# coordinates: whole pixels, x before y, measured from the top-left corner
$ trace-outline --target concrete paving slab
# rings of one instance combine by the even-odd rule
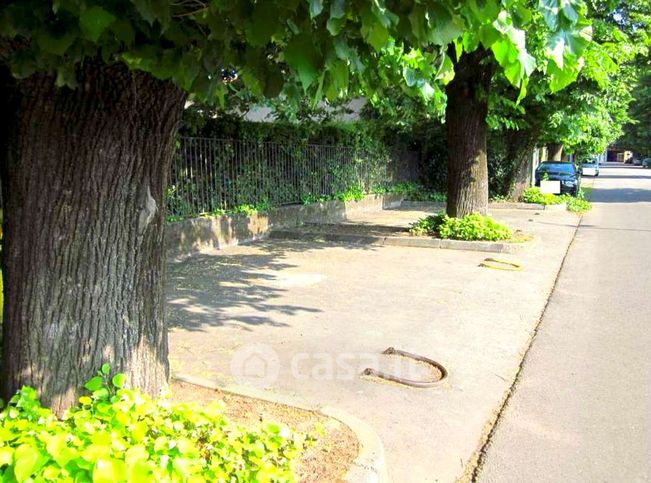
[[[215,255],[197,255],[168,269],[167,305],[172,370],[227,386],[235,384],[266,389],[271,394],[286,394],[305,403],[339,408],[371,424],[384,443],[389,472],[394,481],[454,481],[467,471],[509,389],[546,302],[567,247],[574,234],[578,216],[565,212],[498,210],[497,218],[536,236],[520,254],[499,256],[523,266],[522,271],[502,271],[479,267],[487,253],[386,246],[382,247],[289,241],[269,241],[227,249]],[[434,388],[424,389],[401,386],[359,376],[366,367],[391,367],[396,371],[410,372],[415,368],[386,359],[379,354],[390,346],[440,361],[450,372],[446,382]],[[405,209],[365,214],[351,222],[394,225],[410,223],[428,212]]]

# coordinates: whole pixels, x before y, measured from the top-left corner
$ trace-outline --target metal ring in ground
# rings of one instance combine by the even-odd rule
[[[362,374],[373,376],[412,387],[425,388],[433,387],[437,385],[447,378],[448,374],[447,370],[442,365],[435,361],[426,357],[389,347],[382,353],[388,355],[398,355],[416,360],[430,365],[436,368],[441,374],[441,378],[434,381],[427,381],[411,380],[390,374],[371,368],[366,368]]]
[[[523,268],[521,265],[503,260],[492,258],[487,258],[478,265],[481,267],[490,268],[499,270],[512,271],[519,271]]]

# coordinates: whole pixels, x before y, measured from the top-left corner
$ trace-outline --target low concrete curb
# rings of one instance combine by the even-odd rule
[[[489,210],[500,209],[516,209],[538,211],[567,211],[567,203],[564,203],[552,205],[545,205],[532,203],[514,202],[494,202],[489,204]]]
[[[388,194],[386,195],[366,195],[362,200],[344,202],[336,200],[304,205],[290,205],[273,208],[267,213],[256,213],[251,215],[239,214],[192,218],[165,225],[165,240],[167,259],[172,262],[182,260],[195,253],[208,253],[228,247],[259,240],[266,238],[270,230],[277,228],[287,228],[301,225],[305,223],[337,223],[345,220],[352,214],[400,207],[402,195]]]
[[[344,477],[345,481],[352,483],[386,483],[390,481],[387,470],[383,444],[374,429],[365,422],[340,409],[329,407],[312,407],[290,397],[282,395],[272,394],[262,390],[238,386],[222,386],[207,380],[182,374],[174,374],[171,379],[209,389],[227,392],[242,396],[263,400],[269,402],[293,407],[302,410],[316,412],[339,421],[349,427],[355,434],[359,443],[359,452],[351,467]]]
[[[520,251],[523,244],[482,241],[447,240],[427,237],[391,236],[362,235],[323,233],[294,230],[274,230],[269,235],[269,239],[333,242],[338,242],[379,246],[399,246],[474,251],[496,253],[516,253]]]
[[[533,203],[515,202],[492,202],[488,205],[489,210],[494,209],[517,209],[537,211],[547,209],[547,206],[545,205]]]
[[[533,203],[515,202],[490,202],[488,206],[488,210],[510,209],[540,211],[563,211],[567,209],[567,204],[563,203],[555,205],[545,205]],[[429,210],[446,210],[446,204],[439,202],[430,202],[412,201],[404,200],[401,205],[402,208],[409,208]]]

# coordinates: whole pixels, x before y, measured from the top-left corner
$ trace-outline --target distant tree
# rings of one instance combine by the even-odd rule
[[[651,156],[651,69],[646,69],[646,72],[641,73],[638,81],[633,90],[633,95],[634,101],[631,103],[629,115],[631,122],[624,127],[624,134],[620,140],[620,144],[628,149],[638,152],[645,156]]]
[[[489,122],[492,128],[498,130],[506,140],[505,170],[510,173],[511,195],[517,197],[525,186],[530,170],[529,163],[535,146],[548,145],[550,158],[555,154],[574,153],[581,157],[601,152],[621,135],[623,125],[628,121],[627,108],[631,101],[630,89],[636,78],[636,66],[647,52],[649,35],[649,8],[647,0],[633,1],[589,1],[589,14],[593,28],[593,40],[583,52],[583,67],[576,82],[561,91],[552,92],[546,79],[538,73],[532,76],[528,85],[529,93],[521,102],[515,103],[518,93],[505,80],[498,77],[491,99]],[[529,35],[529,51],[537,58],[544,56],[544,45],[536,35]]]

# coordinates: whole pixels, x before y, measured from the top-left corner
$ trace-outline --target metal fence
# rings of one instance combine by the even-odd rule
[[[167,195],[168,214],[174,217],[185,217],[230,210],[243,205],[263,205],[273,206],[301,203],[307,200],[330,196],[357,187],[365,192],[370,192],[377,187],[396,182],[415,180],[416,156],[408,152],[401,155],[383,156],[357,150],[353,147],[303,144],[285,144],[281,143],[182,137],[179,141],[172,168]]]

